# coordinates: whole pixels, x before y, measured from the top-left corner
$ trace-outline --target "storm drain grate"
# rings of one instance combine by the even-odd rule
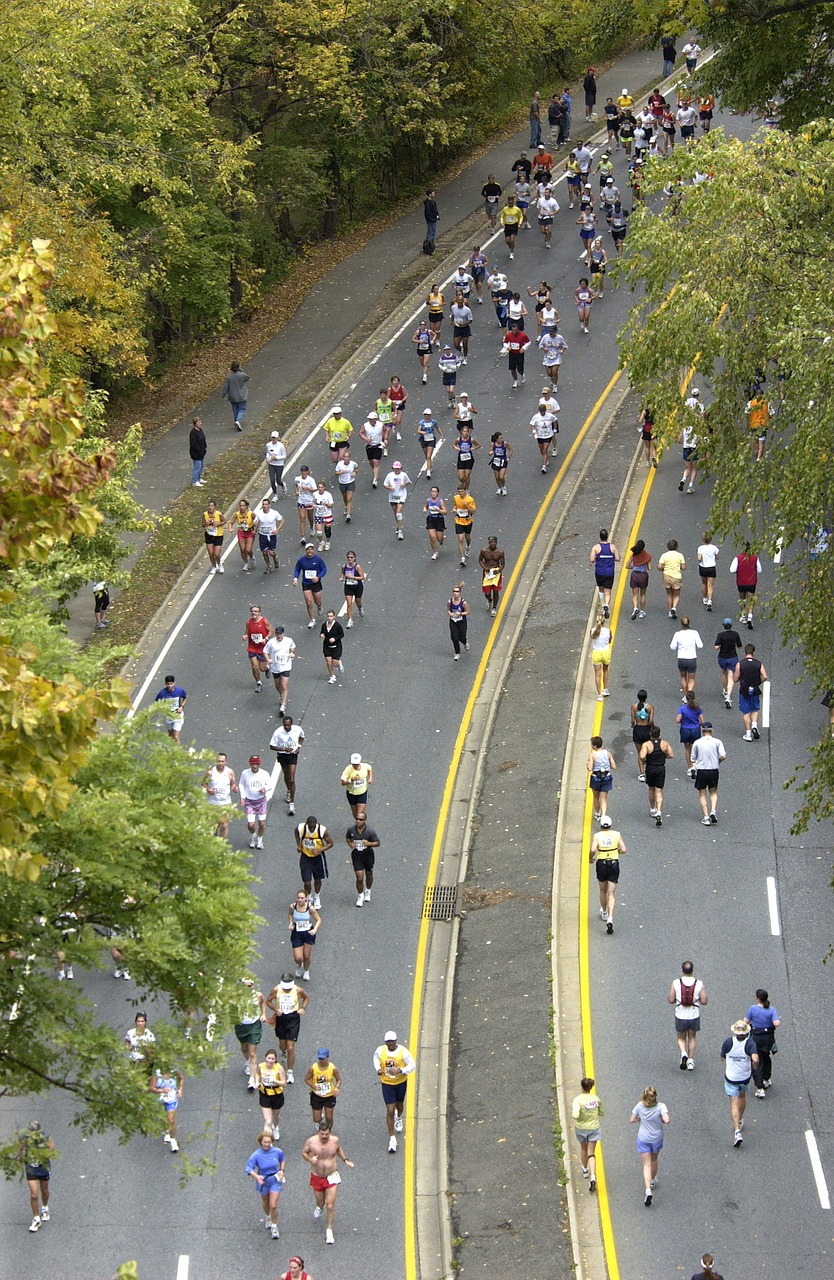
[[[424,900],[422,916],[428,919],[442,921],[450,921],[456,913],[457,885],[435,886],[426,886]]]

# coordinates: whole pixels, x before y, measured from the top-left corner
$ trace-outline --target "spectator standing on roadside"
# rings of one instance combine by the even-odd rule
[[[540,91],[536,90],[533,94],[529,110],[530,136],[529,147],[532,149],[538,146],[542,139],[541,128],[541,110]]]
[[[265,456],[268,467],[269,478],[273,497],[277,499],[279,488],[285,495],[287,492],[287,486],[283,479],[283,472],[287,456],[287,449],[280,439],[280,434],[277,430],[273,430],[266,445]]]
[[[694,964],[690,959],[682,962],[681,975],[672,982],[668,996],[668,1003],[675,1006],[675,1029],[680,1060],[679,1065],[680,1070],[694,1070],[695,1064],[694,1058],[697,1033],[700,1029],[700,1006],[706,1006],[708,999],[703,982],[694,976]]]
[[[595,1147],[601,1136],[599,1122],[604,1113],[602,1104],[594,1089],[595,1081],[592,1077],[585,1077],[580,1081],[581,1091],[573,1100],[571,1112],[575,1125],[575,1133],[580,1145],[581,1164],[583,1177],[589,1177],[589,1192],[594,1193],[596,1189],[596,1168]]]
[[[205,459],[207,452],[207,442],[202,424],[202,420],[196,416],[192,421],[192,425],[189,435],[189,455],[192,461],[192,485],[196,487],[203,487],[206,482],[201,479],[205,464]]]
[[[106,617],[106,613],[110,606],[110,597],[107,583],[104,579],[93,584],[95,625],[95,629],[104,629],[111,624]]]
[[[551,138],[551,146],[555,149],[563,142],[563,132],[565,117],[565,110],[558,94],[553,94],[547,109],[547,115]]]
[[[243,430],[243,421],[247,408],[249,375],[242,370],[238,361],[232,361],[229,374],[226,376],[221,393],[221,397],[229,401],[232,412],[234,426],[239,431]]]
[[[434,243],[436,235],[436,230],[439,219],[438,207],[435,198],[435,193],[434,189],[428,189],[423,204],[423,208],[426,225],[426,237],[427,241]]]
[[[674,40],[671,36],[665,36],[661,38],[661,44],[663,63],[663,78],[673,74],[675,62],[677,57],[677,52]]]
[[[583,85],[585,108],[585,121],[592,121],[597,118],[596,107],[597,90],[595,74],[595,68],[591,66],[588,69],[583,81]]]
[[[692,764],[695,769],[695,787],[698,792],[699,802],[702,813],[702,825],[717,825],[716,807],[720,764],[727,758],[723,742],[713,736],[713,727],[710,721],[704,721],[702,728],[702,736],[692,745]]]

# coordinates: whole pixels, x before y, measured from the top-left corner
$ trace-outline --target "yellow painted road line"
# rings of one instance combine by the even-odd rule
[[[526,537],[502,597],[496,618],[488,636],[463,713],[451,758],[434,837],[427,877],[427,887],[434,886],[457,775],[473,711],[482,687],[487,667],[497,639],[501,625],[535,539],[572,461],[597,415],[622,375],[619,369],[612,377],[593,406],[554,479]],[[414,1158],[415,1108],[407,1108],[405,1119],[406,1157],[404,1169],[404,1231],[406,1280],[417,1280],[416,1233],[415,1205],[416,1197],[416,1176]],[[420,926],[415,963],[408,1043],[414,1052],[418,1046],[429,927],[428,919],[422,918]]]

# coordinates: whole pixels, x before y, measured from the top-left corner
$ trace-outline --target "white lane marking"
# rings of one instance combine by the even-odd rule
[[[773,558],[773,563],[776,565],[780,565],[782,561],[783,540],[781,536],[777,540],[776,551]]]
[[[762,710],[761,714],[762,725],[765,729],[770,727],[770,696],[771,682],[767,680],[763,682]]]
[[[781,936],[781,928],[777,890],[775,877],[769,876],[766,881],[770,927],[772,936]]]
[[[178,1261],[177,1267],[176,1280],[188,1280],[189,1266],[189,1255],[180,1255]]]
[[[830,1210],[831,1203],[814,1132],[810,1129],[805,1132],[805,1137],[814,1177],[821,1206],[824,1210]]]

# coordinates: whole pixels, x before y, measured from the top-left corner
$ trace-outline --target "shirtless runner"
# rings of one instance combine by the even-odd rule
[[[341,1159],[347,1167],[354,1168],[354,1163],[346,1157],[339,1138],[331,1132],[330,1125],[324,1120],[319,1123],[317,1132],[307,1140],[301,1153],[303,1159],[311,1165],[310,1184],[314,1192],[316,1206],[313,1212],[314,1219],[320,1218],[322,1211],[326,1210],[326,1226],[325,1243],[335,1244],[333,1228],[335,1213],[335,1204],[341,1177],[337,1169],[337,1160]]]
[[[503,585],[502,576],[505,565],[505,558],[503,550],[498,546],[496,537],[490,536],[486,547],[482,548],[479,554],[478,563],[482,570],[482,590],[487,602],[487,606],[492,616],[496,615],[499,599],[499,594]]]

